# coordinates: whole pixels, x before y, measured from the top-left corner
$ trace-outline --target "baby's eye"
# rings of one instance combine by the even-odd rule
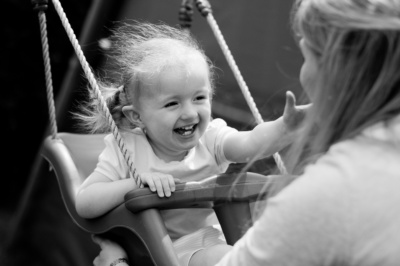
[[[177,102],[169,102],[171,103],[167,103],[165,106],[166,108],[171,107],[177,105]]]
[[[196,97],[196,98],[194,99],[198,101],[207,99],[207,96],[203,95],[200,95]]]

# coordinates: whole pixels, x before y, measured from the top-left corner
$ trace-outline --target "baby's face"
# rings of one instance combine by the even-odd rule
[[[161,159],[165,161],[179,161],[183,159],[189,150],[196,146],[207,128],[211,115],[211,91],[208,65],[200,57],[194,60],[190,58],[190,63],[186,63],[184,66],[180,65],[162,71],[156,82],[152,81],[152,86],[140,95],[140,118],[145,126],[147,136],[155,154]]]

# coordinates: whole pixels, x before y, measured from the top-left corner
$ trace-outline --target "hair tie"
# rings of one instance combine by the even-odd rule
[[[123,93],[124,93],[124,87],[123,85],[119,87],[118,87],[116,92],[114,96],[114,100],[115,104],[116,105],[120,104],[120,94]]]

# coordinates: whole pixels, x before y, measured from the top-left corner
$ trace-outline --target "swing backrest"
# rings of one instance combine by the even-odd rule
[[[75,196],[78,188],[86,178],[94,169],[98,161],[98,157],[105,146],[103,140],[105,136],[100,134],[95,135],[64,133],[58,133],[57,138],[47,137],[44,142],[42,147],[41,154],[50,164],[55,172],[63,199],[68,211],[74,220],[80,219],[75,210]]]
[[[67,148],[70,155],[73,160],[79,174],[77,178],[76,182],[74,182],[74,190],[92,173],[96,166],[98,161],[98,157],[103,149],[105,148],[104,140],[105,134],[95,134],[93,135],[83,134],[59,133],[58,136]]]
[[[104,140],[105,134],[89,135],[82,134],[82,135],[73,134],[59,133],[58,135],[63,141],[66,146],[67,146],[76,165],[80,175],[82,181],[92,173],[98,161],[98,157],[101,152],[105,147]]]

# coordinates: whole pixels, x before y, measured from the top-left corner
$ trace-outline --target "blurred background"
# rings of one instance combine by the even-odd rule
[[[48,165],[41,163],[40,148],[43,138],[48,135],[48,111],[38,16],[29,0],[2,0],[1,49],[0,71],[2,90],[0,101],[1,114],[3,114],[1,134],[5,149],[1,162],[2,180],[0,187],[0,265],[44,265],[63,265],[67,266],[90,265],[99,250],[91,241],[88,235],[75,226],[65,210],[54,174],[48,172]],[[271,0],[210,0],[213,14],[259,109],[265,121],[275,119],[282,114],[286,91],[291,89],[299,99],[303,95],[297,79],[302,60],[290,27],[290,9],[293,1]],[[182,0],[68,0],[61,3],[90,65],[95,71],[99,71],[105,63],[99,43],[107,38],[112,22],[128,19],[156,22],[161,21],[173,26],[179,25],[178,13]],[[54,93],[56,100],[58,131],[77,132],[70,115],[85,92],[86,81],[63,27],[53,6],[51,2],[46,13]],[[252,128],[256,123],[218,44],[206,20],[195,8],[191,30],[218,69],[217,89],[213,104],[213,116],[225,119],[230,125],[239,129]]]

